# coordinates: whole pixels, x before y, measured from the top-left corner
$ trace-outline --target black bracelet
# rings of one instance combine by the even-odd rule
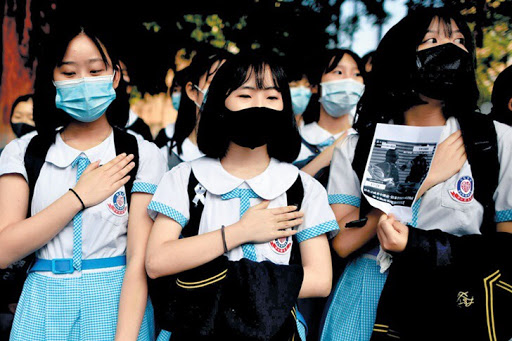
[[[85,210],[86,208],[82,200],[76,192],[71,188],[69,188],[69,192],[70,191],[77,197],[80,202],[82,206],[82,210]]]
[[[226,245],[225,231],[225,227],[223,224],[221,228],[222,240],[224,249],[224,253],[227,253],[228,252],[227,243]]]

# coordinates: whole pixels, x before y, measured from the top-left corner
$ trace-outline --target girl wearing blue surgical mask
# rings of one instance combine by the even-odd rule
[[[154,322],[152,305],[148,299],[144,257],[151,224],[146,208],[166,167],[164,159],[155,145],[120,129],[127,124],[128,104],[117,58],[112,54],[111,41],[90,27],[71,23],[61,23],[43,43],[36,74],[34,101],[34,119],[38,134],[33,137],[14,140],[5,149],[0,159],[0,262],[2,268],[29,255],[32,261],[14,319],[10,340],[154,340]]]
[[[200,115],[200,111],[207,97],[208,89],[212,80],[220,66],[225,62],[229,55],[226,51],[209,47],[205,47],[194,56],[191,65],[186,68],[182,84],[184,84],[182,88],[177,120],[174,126],[173,137],[160,149],[168,161],[168,168],[170,169],[183,161],[188,162],[204,156],[197,146],[197,127]]]
[[[323,56],[317,73],[319,82],[318,94],[313,95],[307,109],[303,115],[305,126],[301,129],[302,141],[302,146],[300,154],[294,164],[307,173],[315,177],[325,186],[327,185],[328,169],[336,141],[342,139],[347,133],[351,133],[352,114],[364,90],[364,80],[362,74],[363,68],[360,58],[354,53],[348,50],[337,50],[330,50]]]
[[[304,121],[302,116],[309,104],[313,91],[312,87],[306,74],[300,73],[294,77],[294,74],[289,75],[289,83],[292,102],[292,107],[298,127],[301,129],[304,125]]]

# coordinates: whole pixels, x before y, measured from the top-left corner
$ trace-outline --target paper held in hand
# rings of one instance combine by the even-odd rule
[[[406,224],[412,222],[412,206],[415,201],[419,189],[427,176],[444,127],[421,127],[384,124],[377,124],[361,187],[361,191],[371,205],[387,214],[392,213],[397,219]]]

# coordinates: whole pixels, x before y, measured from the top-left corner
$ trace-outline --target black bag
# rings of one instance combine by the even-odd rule
[[[297,240],[293,236],[290,265],[278,265],[271,262],[255,262],[245,259],[236,262],[230,261],[224,256],[198,267],[173,276],[167,276],[149,281],[149,292],[154,307],[157,324],[163,329],[172,332],[172,340],[214,340],[218,339],[233,340],[285,340],[296,331],[294,308],[303,279],[303,271],[300,256],[300,251]],[[198,182],[191,170],[188,187],[190,206],[190,219],[182,234],[183,238],[197,235],[202,212],[204,207],[200,201],[196,204],[192,202]],[[300,207],[304,194],[300,175],[287,192],[288,204]]]

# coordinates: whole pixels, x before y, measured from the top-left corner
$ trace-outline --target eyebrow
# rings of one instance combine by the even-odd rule
[[[103,59],[99,58],[91,58],[93,59],[89,59],[88,62],[90,64],[96,62],[103,62]],[[75,65],[78,63],[71,61],[62,61],[61,65]]]
[[[277,90],[278,88],[274,86],[270,87],[265,87],[261,90]],[[255,89],[257,88],[250,86],[242,86],[241,89],[257,90]]]
[[[427,32],[428,33],[439,33],[439,30],[432,30],[428,29]],[[462,32],[458,29],[451,32],[453,33],[451,34],[456,33],[460,33]]]

